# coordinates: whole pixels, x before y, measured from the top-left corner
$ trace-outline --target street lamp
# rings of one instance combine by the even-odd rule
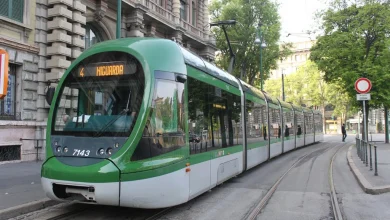
[[[262,24],[260,22],[257,29],[259,31],[256,34],[256,38],[254,42],[254,43],[259,45],[260,47],[260,77],[261,87],[261,91],[263,91],[263,78],[262,61],[262,48],[266,48],[266,45],[261,32],[261,28]]]

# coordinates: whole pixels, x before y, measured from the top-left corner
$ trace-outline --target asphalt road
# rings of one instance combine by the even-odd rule
[[[9,163],[0,165],[0,210],[45,198],[45,195],[43,191],[41,186],[40,173],[42,162],[22,162],[18,163]]]
[[[327,136],[324,142],[300,149],[278,157],[230,180],[206,193],[185,204],[175,207],[159,219],[227,219],[231,220],[245,219],[251,211],[263,197],[281,175],[296,161],[308,152],[310,154],[300,162],[287,174],[278,187],[276,191],[257,219],[308,219],[313,220],[334,219],[330,198],[330,189],[328,176],[330,160],[337,149],[342,147],[335,158],[333,171],[335,186],[339,203],[344,219],[362,220],[381,219],[390,219],[390,194],[374,195],[365,194],[359,187],[346,162],[346,153],[348,148],[353,142],[353,137],[349,136],[346,143],[341,142],[341,136]],[[66,205],[62,204],[27,216],[21,216],[14,219],[45,219],[49,217],[79,209],[83,210],[66,219],[144,219],[160,210],[145,210],[111,207],[76,205]]]

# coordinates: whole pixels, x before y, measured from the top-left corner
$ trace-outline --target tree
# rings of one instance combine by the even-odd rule
[[[332,1],[337,6],[329,9],[322,15],[324,35],[318,38],[316,45],[312,47],[310,59],[316,63],[318,67],[324,74],[325,81],[336,84],[342,93],[344,91],[351,100],[355,100],[356,92],[354,88],[354,82],[361,77],[367,77],[372,81],[373,85],[371,92],[371,100],[367,106],[366,111],[367,114],[370,106],[379,107],[383,105],[386,107],[390,106],[390,90],[386,89],[390,75],[389,71],[390,45],[389,37],[390,31],[390,9],[388,1],[363,0],[359,0],[353,3],[342,1],[343,4],[336,4],[341,1]],[[360,103],[353,101],[353,106],[359,107]]]
[[[289,75],[285,79],[285,93],[286,101],[300,106],[313,107],[318,107],[324,116],[325,114],[325,107],[330,104],[334,107],[334,111],[333,115],[342,117],[344,122],[347,118],[347,115],[352,113],[357,110],[351,107],[351,99],[335,84],[326,83],[321,72],[319,70],[316,64],[308,60],[306,63],[298,68],[297,72]],[[281,97],[281,79],[274,79],[266,81],[265,85],[266,91],[276,97]],[[325,117],[323,117],[323,122],[324,130],[326,133],[325,124]]]
[[[236,56],[236,64],[233,73],[235,75],[252,85],[259,85],[259,76],[260,55],[259,46],[254,43],[257,32],[257,24],[261,23],[263,37],[267,47],[262,50],[263,60],[263,70],[265,79],[268,78],[268,73],[270,69],[276,69],[276,61],[281,57],[288,56],[290,44],[279,46],[277,43],[280,37],[281,24],[280,23],[280,18],[277,11],[278,5],[270,0],[213,0],[209,7],[211,18],[214,21],[229,20],[234,19],[238,22],[235,26],[227,28],[228,36],[231,42],[233,50]],[[221,53],[220,59],[217,59],[217,65],[227,70],[230,57],[228,46],[222,29],[214,27],[213,31],[216,37],[216,46],[220,49]]]

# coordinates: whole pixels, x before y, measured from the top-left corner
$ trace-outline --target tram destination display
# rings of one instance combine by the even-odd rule
[[[78,68],[77,77],[88,77],[92,76],[101,77],[118,76],[131,74],[135,72],[136,65],[130,65],[126,62],[122,61],[116,61],[114,62],[93,63],[85,65],[82,65]]]

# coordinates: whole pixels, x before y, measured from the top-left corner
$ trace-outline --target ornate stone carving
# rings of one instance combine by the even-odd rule
[[[104,17],[108,8],[108,5],[106,1],[104,0],[97,0],[96,9],[95,13],[94,14],[94,18],[96,22],[101,22]]]

